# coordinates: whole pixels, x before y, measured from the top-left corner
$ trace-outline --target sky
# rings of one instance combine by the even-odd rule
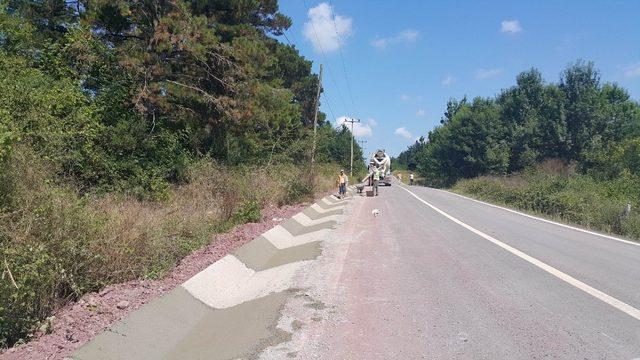
[[[335,126],[350,118],[361,119],[354,127],[354,134],[363,144],[367,154],[383,148],[394,157],[439,123],[448,99],[479,96],[490,97],[515,84],[516,74],[533,67],[538,68],[547,82],[558,82],[562,71],[569,64],[579,59],[593,62],[600,71],[603,82],[614,82],[626,88],[636,101],[640,100],[640,0],[489,1],[381,0],[280,0],[280,11],[292,18],[293,25],[280,40],[291,43],[308,59],[313,61],[314,71],[318,73],[320,63],[324,68],[321,109]]]

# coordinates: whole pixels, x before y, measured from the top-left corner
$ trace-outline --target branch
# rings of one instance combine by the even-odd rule
[[[7,262],[5,257],[4,262],[4,264],[6,269],[7,270],[3,271],[2,278],[4,278],[4,274],[7,273],[13,285],[16,289],[20,289],[19,288],[10,270]]]

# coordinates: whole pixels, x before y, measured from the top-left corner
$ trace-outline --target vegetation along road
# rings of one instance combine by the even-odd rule
[[[195,276],[169,295],[141,309],[78,351],[73,359],[178,358],[200,358],[217,359],[243,357],[274,359],[293,357],[302,359],[477,358],[591,358],[636,359],[640,354],[640,297],[636,287],[640,280],[640,244],[540,219],[435,189],[395,184],[374,198],[356,196],[346,202],[326,198]]]

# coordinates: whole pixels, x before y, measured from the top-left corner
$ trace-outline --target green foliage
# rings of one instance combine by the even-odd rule
[[[268,166],[278,162],[307,163],[310,155],[309,143],[318,80],[309,61],[300,56],[295,48],[281,44],[267,35],[278,34],[291,25],[290,19],[278,12],[278,1],[158,2],[154,0],[136,1],[125,0],[76,3],[53,0],[36,3],[25,0],[7,0],[0,7],[0,89],[4,95],[0,102],[3,120],[2,152],[18,137],[56,167],[57,172],[84,192],[118,190],[146,198],[162,199],[169,184],[184,181],[186,167],[199,157],[208,156],[229,164],[254,163]],[[323,140],[330,142],[341,132],[329,128],[328,136]],[[333,161],[332,154],[325,153],[321,161]],[[319,125],[324,123],[324,114],[319,115]]]
[[[308,200],[313,196],[314,192],[314,186],[312,178],[308,176],[304,176],[302,177],[290,179],[287,183],[287,190],[288,196],[284,200],[283,204],[293,204]]]
[[[0,214],[0,258],[4,271],[11,271],[11,282],[7,272],[0,284],[0,346],[10,345],[35,328],[38,322],[48,315],[61,302],[97,288],[109,281],[109,277],[97,276],[104,264],[102,257],[92,251],[103,220],[86,212],[84,201],[76,196],[72,190],[48,185],[43,168],[34,155],[11,158],[5,166],[2,176],[2,196],[0,200],[8,211]]]
[[[332,128],[328,123],[318,127],[318,145],[316,158],[321,162],[335,162],[343,169],[348,171],[350,167],[352,135],[345,125],[341,126],[337,129]],[[361,147],[354,140],[353,147],[353,158],[354,174],[362,174],[366,171],[365,158]]]
[[[13,132],[9,130],[8,123],[8,114],[4,111],[0,111],[0,165],[3,164],[10,155],[14,144],[21,139]]]
[[[241,224],[255,222],[259,222],[261,219],[261,206],[259,202],[252,200],[244,203],[237,209],[233,216],[234,221]]]
[[[426,180],[427,184],[435,186],[448,186],[463,178],[470,178],[487,174],[507,174],[534,166],[547,159],[555,158],[567,161],[577,161],[582,171],[603,179],[611,179],[626,171],[637,175],[636,143],[640,136],[640,105],[632,100],[624,89],[615,84],[601,84],[599,73],[592,64],[579,61],[569,65],[563,73],[559,84],[548,84],[543,81],[540,73],[534,69],[519,74],[516,79],[516,85],[503,91],[494,99],[475,99],[470,103],[464,98],[460,101],[450,100],[440,126],[431,131],[425,141],[418,142],[399,155],[398,162],[411,170],[416,169]]]

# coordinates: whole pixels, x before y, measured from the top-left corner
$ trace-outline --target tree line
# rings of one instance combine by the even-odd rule
[[[516,78],[516,85],[502,91],[493,98],[450,99],[440,124],[401,153],[395,161],[424,176],[431,186],[448,186],[463,178],[471,178],[486,174],[503,175],[518,171],[552,158],[577,164],[579,170],[599,178],[610,179],[626,173],[640,176],[640,104],[631,98],[625,89],[614,83],[602,82],[599,72],[592,63],[578,60],[570,65],[562,72],[559,83],[548,83],[543,80],[540,71],[533,69],[520,73]]]
[[[0,161],[26,147],[48,161],[63,178],[72,181],[83,191],[93,189],[137,189],[144,193],[183,179],[185,170],[194,160],[205,157],[227,164],[254,164],[263,166],[285,162],[299,164],[308,162],[318,76],[312,72],[312,63],[300,55],[295,46],[285,45],[274,39],[291,26],[291,19],[279,11],[277,0],[40,0],[2,0],[0,7]],[[334,129],[321,112],[319,118],[321,140],[317,157],[320,161],[340,161],[346,166],[349,149],[340,146],[350,135],[343,129]],[[356,144],[356,154],[362,155]]]

